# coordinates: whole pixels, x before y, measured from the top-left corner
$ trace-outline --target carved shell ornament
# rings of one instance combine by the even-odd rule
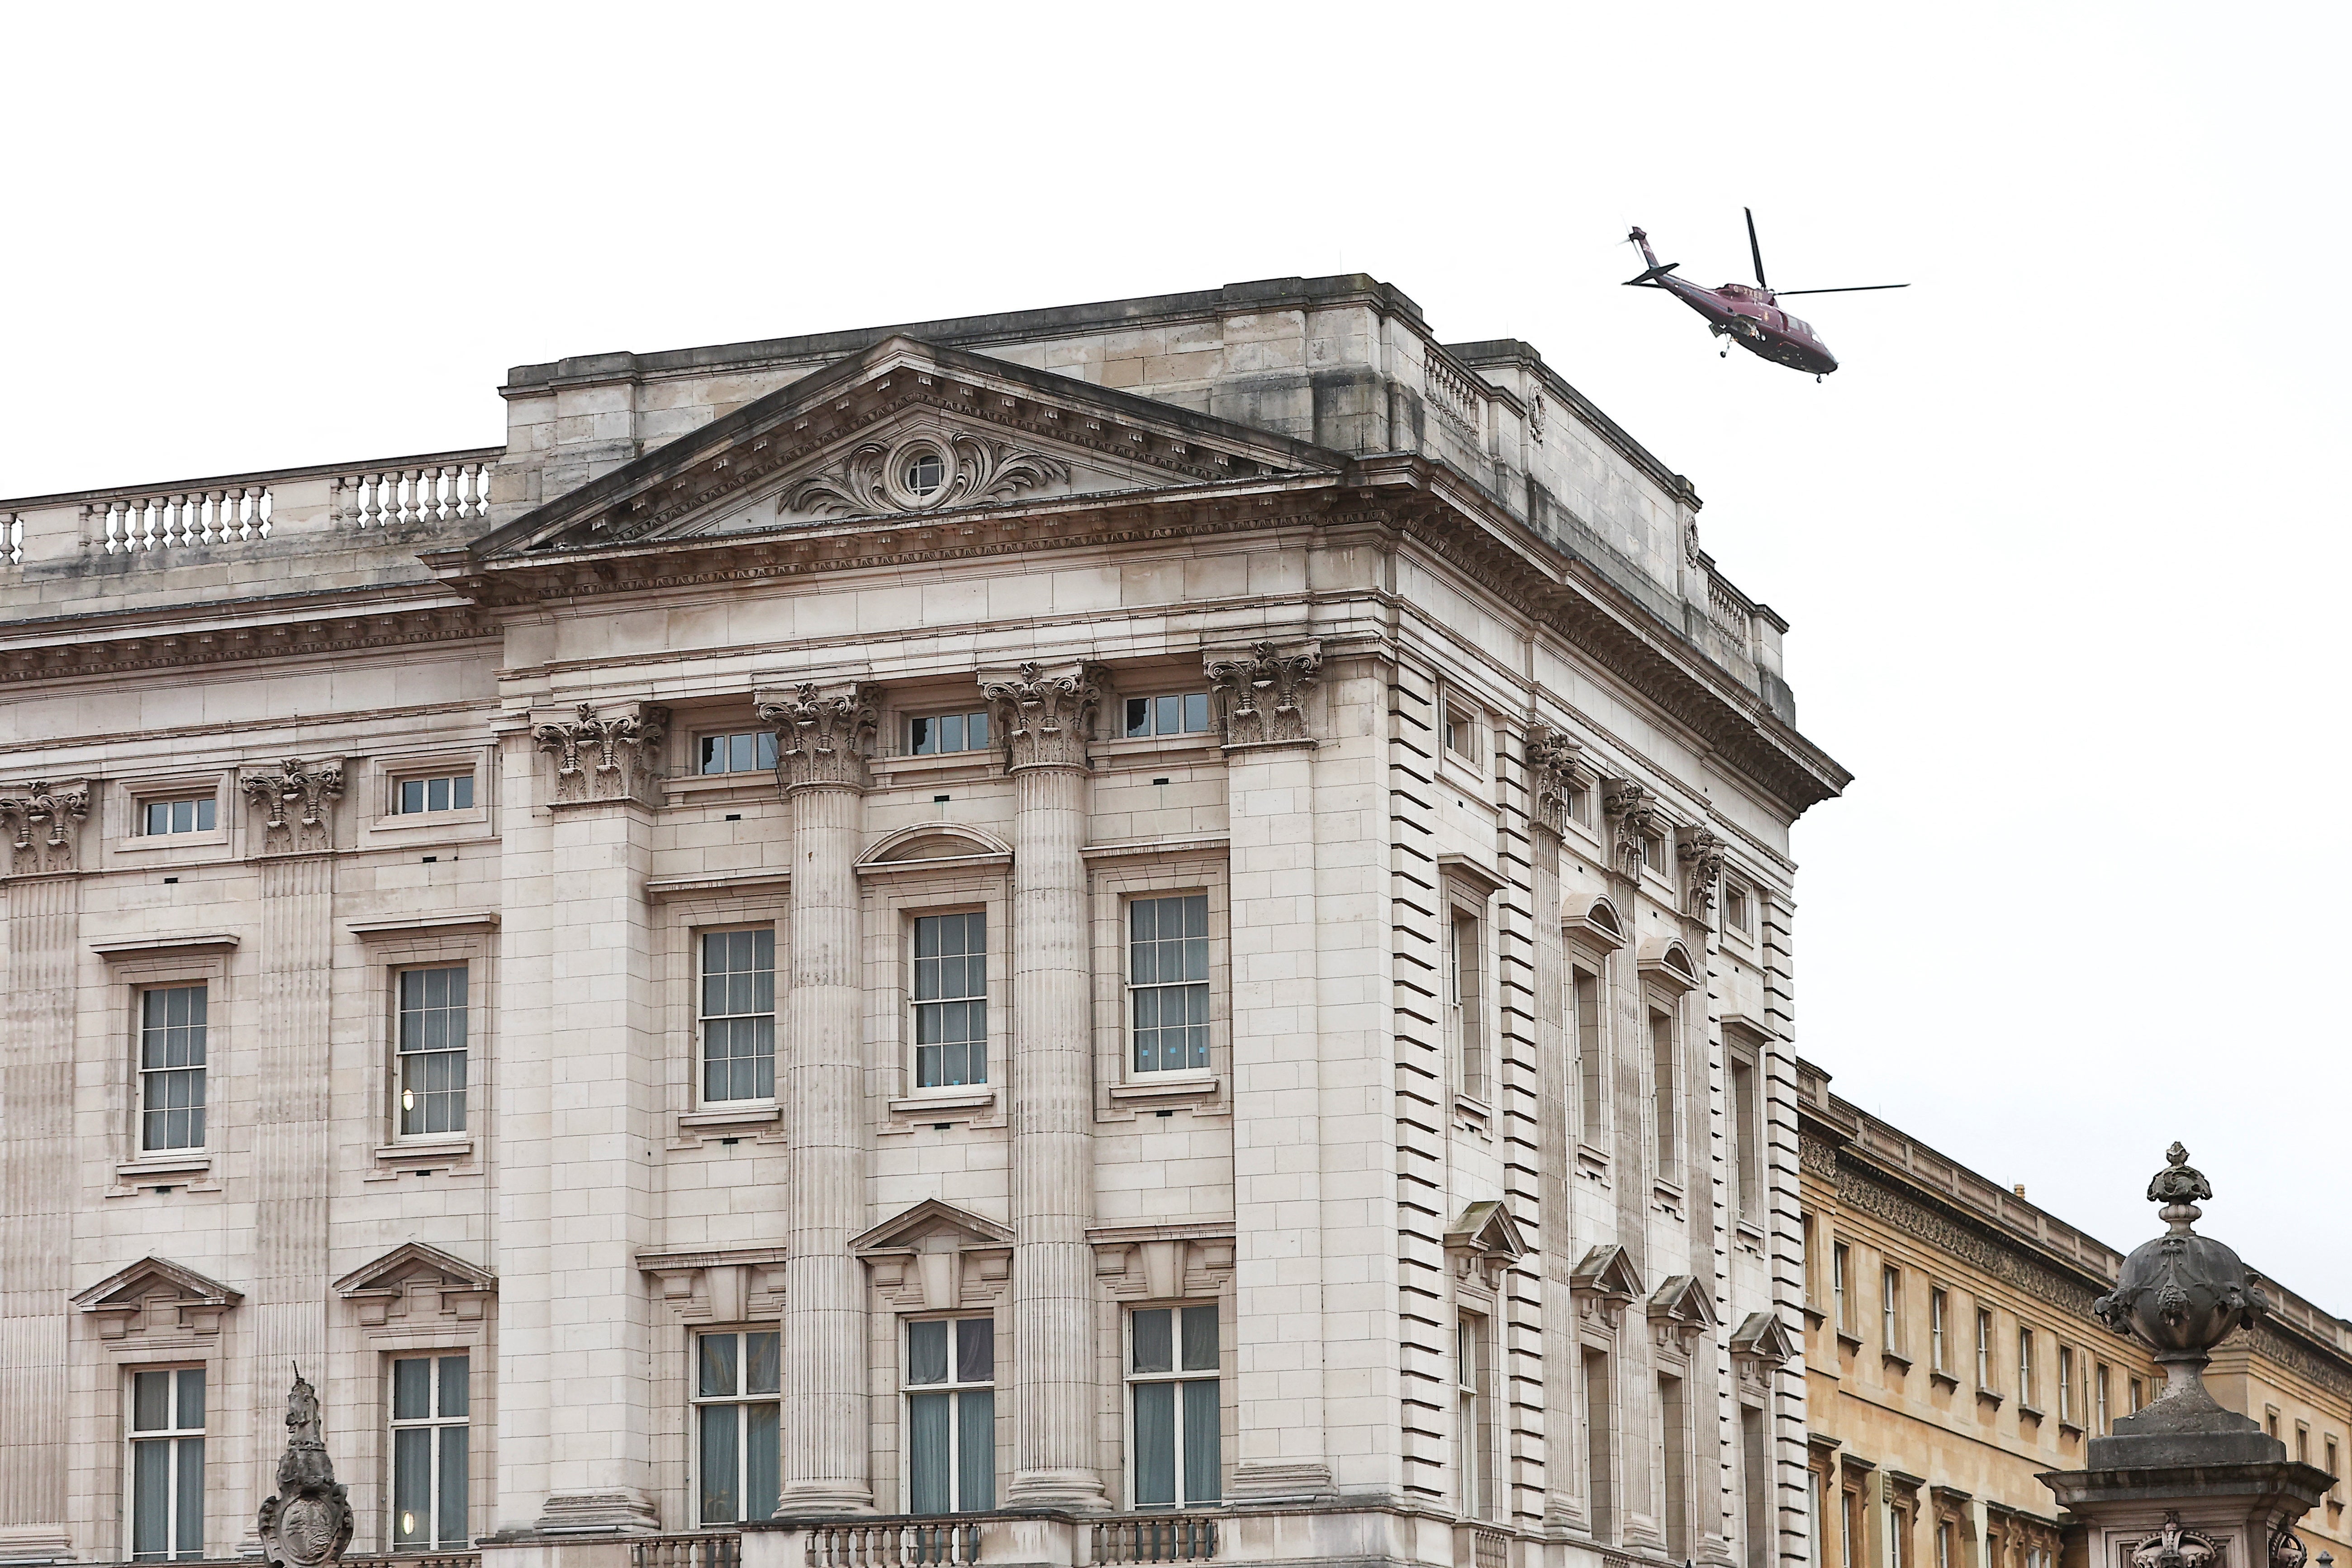
[[[784,511],[813,511],[835,517],[925,511],[989,501],[1008,501],[1026,491],[1070,480],[1071,466],[1055,458],[967,432],[940,435],[924,433],[889,442],[870,440],[790,489],[780,504]]]

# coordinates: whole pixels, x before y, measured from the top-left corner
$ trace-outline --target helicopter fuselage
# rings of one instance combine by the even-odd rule
[[[1821,376],[1837,370],[1839,362],[1809,325],[1780,307],[1772,290],[1734,282],[1712,289],[1667,274],[1654,278],[1650,285],[1666,289],[1709,321],[1710,331],[1771,362]]]

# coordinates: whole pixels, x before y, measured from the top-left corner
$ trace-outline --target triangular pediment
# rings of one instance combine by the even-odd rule
[[[896,524],[936,519],[945,525],[981,510],[1092,494],[1136,494],[1213,487],[1342,468],[1348,459],[1318,447],[1082,381],[905,337],[894,337],[774,392],[491,531],[467,552],[477,561],[657,544],[667,541],[790,531],[871,519]]]
[[[1640,1277],[1624,1247],[1613,1244],[1593,1247],[1571,1272],[1570,1280],[1572,1292],[1628,1302],[1643,1293]]]
[[[1799,1348],[1797,1338],[1774,1312],[1759,1310],[1748,1314],[1731,1338],[1730,1347],[1734,1353],[1772,1365],[1779,1365],[1794,1359]]]
[[[1668,1277],[1651,1296],[1646,1307],[1649,1318],[1687,1327],[1713,1329],[1718,1322],[1710,1296],[1695,1276],[1676,1275]]]
[[[1530,1250],[1522,1229],[1501,1202],[1485,1201],[1469,1205],[1443,1239],[1448,1249],[1465,1249],[1492,1258],[1516,1261]]]
[[[437,1289],[467,1291],[496,1290],[497,1280],[488,1271],[426,1244],[409,1241],[335,1281],[333,1289],[346,1299],[362,1292],[405,1289],[414,1285],[428,1285]]]
[[[241,1292],[184,1266],[151,1255],[70,1297],[72,1303],[86,1311],[100,1312],[135,1310],[160,1297],[180,1305],[221,1308],[234,1307],[243,1300]]]
[[[860,1256],[919,1248],[926,1241],[940,1237],[956,1249],[1009,1247],[1014,1237],[1008,1227],[937,1199],[928,1199],[918,1203],[851,1241],[850,1251]]]

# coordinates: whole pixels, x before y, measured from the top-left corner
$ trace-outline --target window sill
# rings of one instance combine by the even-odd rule
[[[1858,1352],[1862,1347],[1864,1342],[1860,1335],[1843,1328],[1836,1330],[1835,1337],[1840,1346],[1851,1352]]]
[[[2021,1420],[2031,1420],[2038,1426],[2044,1418],[2044,1412],[2037,1408],[2021,1403],[2016,1409]]]
[[[993,748],[929,755],[897,755],[871,758],[868,762],[869,772],[877,780],[887,781],[902,774],[919,776],[941,773],[966,774],[977,780],[996,774],[1000,752]]]
[[[480,826],[488,824],[489,814],[482,807],[471,807],[434,812],[388,814],[381,816],[369,826],[370,832],[375,834],[425,830],[443,830],[457,826]]]
[[[982,1086],[976,1089],[936,1091],[891,1100],[888,1108],[893,1113],[919,1120],[932,1112],[981,1110],[994,1106],[998,1093],[992,1086]]]
[[[1827,1321],[1827,1312],[1807,1301],[1801,1308],[1810,1328],[1818,1329]]]
[[[377,1147],[373,1152],[378,1162],[451,1161],[469,1159],[475,1148],[474,1138],[467,1136],[454,1138],[418,1138]]]
[[[1139,1080],[1110,1086],[1107,1093],[1115,1104],[1139,1104],[1158,1101],[1196,1101],[1216,1098],[1222,1088],[1222,1081],[1214,1077],[1171,1077],[1165,1081]]]
[[[1976,1391],[1976,1399],[1979,1404],[1988,1405],[1996,1409],[2004,1403],[2004,1396],[1996,1391],[1987,1387],[1979,1386]]]
[[[1742,1218],[1736,1222],[1735,1228],[1738,1234],[1744,1238],[1759,1243],[1765,1239],[1765,1233],[1761,1225],[1751,1219]]]
[[[209,1173],[214,1161],[208,1152],[195,1152],[184,1153],[158,1153],[117,1164],[117,1176],[123,1184],[129,1184],[163,1175],[187,1175]]]
[[[126,836],[117,840],[113,847],[117,853],[137,854],[199,847],[226,847],[229,839],[226,829],[216,828],[209,831],[181,834],[139,834]]]
[[[2063,1434],[2080,1438],[2085,1435],[2085,1428],[2080,1424],[2071,1419],[2062,1416],[2059,1424]]]
[[[1087,749],[1090,761],[1099,763],[1139,766],[1150,760],[1172,753],[1195,753],[1190,760],[1209,761],[1222,744],[1223,735],[1212,731],[1175,735],[1138,737],[1090,742]]]
[[[1576,1157],[1580,1161],[1604,1170],[1610,1163],[1610,1156],[1606,1152],[1582,1141],[1579,1141],[1575,1147]]]
[[[1493,1110],[1486,1101],[1466,1093],[1457,1092],[1452,1096],[1453,1112],[1457,1121],[1482,1133],[1487,1131],[1493,1121]]]
[[[1910,1358],[1892,1350],[1882,1350],[1881,1355],[1882,1366],[1895,1369],[1900,1375],[1907,1377],[1914,1364]]]
[[[752,788],[776,799],[778,780],[772,769],[756,769],[745,771],[707,774],[694,773],[665,777],[664,788],[673,798],[682,801],[698,795],[723,795]]]
[[[781,1107],[772,1104],[718,1107],[680,1114],[677,1124],[683,1128],[704,1128],[756,1125],[775,1122],[781,1116]]]
[[[1931,1369],[1929,1374],[1930,1385],[1950,1392],[1956,1392],[1959,1385],[1957,1378],[1946,1372],[1939,1370]]]

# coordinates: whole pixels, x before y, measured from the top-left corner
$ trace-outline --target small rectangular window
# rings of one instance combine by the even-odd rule
[[[142,836],[158,836],[213,831],[216,823],[216,802],[214,795],[142,801]]]
[[[933,755],[986,750],[990,741],[990,723],[988,712],[984,710],[919,716],[908,719],[908,753],[914,755]]]
[[[1680,1089],[1675,1020],[1672,1013],[1654,1007],[1649,1016],[1653,1057],[1657,1168],[1660,1178],[1670,1181],[1678,1180],[1680,1173],[1675,1168],[1679,1156],[1677,1128]]]
[[[1937,1372],[1948,1372],[1947,1329],[1948,1308],[1948,1294],[1941,1288],[1930,1288],[1930,1332],[1931,1369]]]
[[[2075,1361],[2073,1348],[2062,1344],[2058,1350],[2058,1415],[2062,1423],[2074,1423],[2078,1418],[2074,1387]]]
[[[1207,1069],[1210,1066],[1207,901],[1205,894],[1131,900],[1129,986],[1134,1038],[1134,1068],[1139,1073]]]
[[[141,1148],[145,1151],[200,1149],[205,1146],[208,986],[202,984],[150,989],[142,994],[140,1062]]]
[[[2112,1430],[2111,1391],[2111,1370],[2105,1363],[2098,1363],[2095,1368],[2094,1383],[2094,1431],[2100,1435],[2105,1435]]]
[[[1600,978],[1595,973],[1580,967],[1571,970],[1574,1005],[1580,1107],[1579,1133],[1585,1143],[1595,1150],[1606,1150],[1602,1013]]]
[[[1738,884],[1726,882],[1724,889],[1724,920],[1727,930],[1743,934],[1751,931],[1753,920],[1752,901],[1747,889]]]
[[[2340,1492],[2340,1476],[2338,1441],[2332,1436],[2324,1441],[2325,1468],[2331,1478],[2336,1478],[2331,1482],[2329,1493],[2332,1498]]]
[[[1962,1568],[1956,1560],[1954,1547],[1955,1531],[1950,1521],[1938,1521],[1936,1531],[1936,1568]]]
[[[467,1127],[467,968],[461,966],[402,971],[398,977],[399,1131],[404,1136],[462,1132]]]
[[[1209,703],[1207,692],[1186,692],[1124,700],[1126,738],[1136,738],[1204,733],[1209,730]]]
[[[1475,725],[1468,714],[1449,704],[1444,708],[1443,722],[1443,738],[1444,749],[1468,762],[1476,762]]]
[[[1451,910],[1445,933],[1444,991],[1446,1027],[1462,1091],[1473,1099],[1486,1101],[1491,1095],[1486,1038],[1485,980],[1486,971],[1482,921],[1476,914],[1457,907]]]
[[[468,809],[473,805],[474,775],[470,773],[399,780],[395,789],[395,814],[404,815]]]
[[[200,1368],[140,1370],[131,1376],[131,1559],[142,1563],[201,1560],[205,1555],[204,1525],[206,1394],[205,1371]]]
[[[1129,1380],[1133,1418],[1132,1500],[1136,1509],[1177,1508],[1217,1502],[1222,1496],[1220,1363],[1218,1307],[1208,1305],[1143,1309],[1129,1313],[1130,1355]]]
[[[705,1103],[772,1100],[775,1097],[775,1059],[774,929],[771,925],[748,930],[704,932],[701,944],[702,1097]]]
[[[1903,1347],[1900,1331],[1901,1300],[1901,1276],[1898,1268],[1889,1266],[1882,1268],[1882,1344],[1885,1351],[1900,1354]]]
[[[2308,1465],[2310,1457],[2309,1447],[2309,1427],[2299,1421],[2296,1425],[2294,1447],[2296,1462]]]
[[[1842,1242],[1833,1242],[1832,1253],[1832,1286],[1833,1321],[1839,1331],[1848,1332],[1852,1330],[1848,1289],[1850,1254],[1848,1246]]]
[[[1992,1334],[1992,1316],[1989,1310],[1979,1309],[1976,1315],[1976,1373],[1978,1388],[1991,1392],[1990,1363]]]
[[[2145,1386],[2142,1378],[2136,1376],[2129,1379],[2128,1393],[2129,1409],[2128,1414],[2136,1415],[2145,1407]]]
[[[704,775],[740,773],[773,772],[777,764],[778,743],[775,731],[763,729],[758,731],[701,735],[698,739],[698,771]]]
[[[913,1321],[907,1324],[908,1512],[917,1514],[985,1511],[995,1507],[995,1479],[993,1319],[977,1318]]]
[[[2017,1396],[2020,1405],[2030,1407],[2034,1405],[2035,1388],[2033,1332],[2021,1325],[2018,1332],[2018,1375]]]
[[[1457,1414],[1456,1433],[1456,1463],[1461,1490],[1460,1504],[1464,1516],[1486,1520],[1494,1516],[1494,1452],[1487,1346],[1487,1320],[1482,1315],[1464,1313],[1457,1320],[1455,1366]]]
[[[1644,835],[1641,838],[1641,857],[1643,865],[1649,869],[1662,872],[1664,868],[1664,842],[1662,837]]]
[[[780,1338],[772,1331],[702,1333],[695,1336],[698,1519],[704,1526],[768,1519],[775,1510],[781,1478],[779,1436]]]
[[[919,918],[916,921],[913,984],[916,1053],[916,1084],[920,1089],[984,1084],[988,1081],[986,920],[983,911]]]
[[[468,1501],[470,1362],[462,1354],[395,1358],[392,1363],[393,1542],[394,1550],[456,1550],[470,1544]]]

